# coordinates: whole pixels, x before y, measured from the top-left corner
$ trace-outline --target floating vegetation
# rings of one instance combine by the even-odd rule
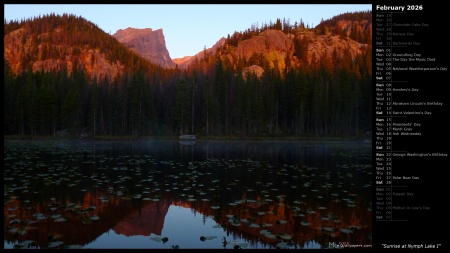
[[[277,236],[273,234],[269,233],[264,234],[265,237],[272,239],[277,239]]]
[[[92,215],[88,217],[90,218],[90,219],[94,221],[99,220],[99,216],[95,215]]]
[[[35,247],[39,245],[34,241],[32,240],[26,240],[18,244],[15,244],[13,248],[15,249],[19,249]]]
[[[47,247],[50,248],[54,248],[59,246],[63,244],[63,241],[57,241],[49,243]]]
[[[61,217],[61,215],[59,214],[54,214],[50,216],[52,217],[50,218],[57,219]]]
[[[239,249],[246,249],[249,245],[249,243],[242,243],[234,245],[239,247]]]
[[[330,227],[322,227],[322,230],[330,232],[334,232],[336,230],[334,228]]]
[[[65,249],[82,249],[83,247],[82,245],[76,244],[71,244],[73,245],[69,245],[62,247]]]
[[[211,240],[213,240],[219,237],[215,236],[201,236],[200,239],[202,241]]]
[[[210,243],[211,247],[230,247],[238,249],[259,247],[263,244],[282,249],[293,248],[299,237],[290,237],[300,233],[307,236],[301,240],[314,240],[311,236],[319,231],[335,240],[350,240],[356,244],[371,243],[367,235],[372,226],[365,221],[371,217],[371,196],[366,188],[371,186],[371,166],[360,162],[371,163],[370,150],[351,149],[346,145],[312,145],[297,141],[287,156],[281,149],[276,157],[272,151],[279,148],[278,144],[271,145],[267,155],[260,153],[260,147],[242,152],[238,148],[229,150],[227,155],[210,147],[207,155],[203,156],[204,149],[182,146],[184,154],[171,154],[181,146],[177,145],[163,152],[148,145],[149,149],[144,152],[139,148],[150,143],[146,141],[130,142],[130,149],[118,151],[110,143],[67,141],[52,141],[51,145],[18,141],[5,144],[4,155],[4,177],[5,237],[11,238],[26,234],[30,229],[52,233],[62,228],[65,237],[75,238],[69,228],[73,226],[88,233],[99,225],[116,224],[129,219],[136,223],[136,234],[142,225],[149,226],[147,218],[152,214],[152,224],[167,224],[162,222],[169,206],[178,206],[191,209],[191,215],[182,218],[192,219],[201,215],[205,225],[210,219],[215,222],[215,226],[204,226],[204,234],[214,233],[209,236],[202,235],[196,244],[220,238],[222,233],[237,239],[223,243]],[[48,248],[81,248],[81,244],[64,245],[60,239],[49,237]],[[170,238],[153,235],[148,240],[165,243]],[[36,232],[30,233],[25,236],[37,241]],[[31,245],[23,242],[13,247],[26,248]],[[172,248],[179,248],[174,235]],[[247,229],[260,234],[253,238]],[[338,155],[329,159],[331,151]],[[361,227],[355,220],[364,221]],[[239,240],[248,240],[252,243],[243,243]],[[135,233],[132,228],[126,233]],[[307,163],[302,165],[297,160]],[[91,247],[83,242],[84,247]],[[356,236],[345,236],[352,233]]]
[[[284,240],[290,240],[293,238],[289,235],[285,234],[280,234],[277,236]]]
[[[289,221],[285,220],[277,220],[276,223],[279,224],[285,224]]]
[[[15,234],[19,232],[18,228],[16,227],[11,227],[13,228],[9,228],[8,231],[10,233]]]
[[[21,222],[21,220],[19,219],[13,219],[9,221],[9,224],[17,224]]]
[[[306,221],[302,221],[301,224],[301,225],[306,226],[308,226],[310,223]]]
[[[152,237],[151,237],[148,239],[156,242],[162,242],[162,237],[160,236],[154,236]]]
[[[271,234],[271,231],[269,230],[263,229],[265,230],[261,230],[260,233],[261,234]]]
[[[63,222],[68,220],[64,217],[61,217],[56,219],[55,218],[54,222]]]
[[[288,243],[286,242],[280,242],[276,244],[276,248],[285,249],[289,248]]]
[[[352,233],[353,233],[353,231],[349,229],[343,228],[339,230],[342,232],[347,234]]]

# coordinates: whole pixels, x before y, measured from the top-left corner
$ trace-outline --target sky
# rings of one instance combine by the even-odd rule
[[[61,15],[65,13],[80,16],[96,25],[106,33],[114,34],[118,30],[130,27],[139,29],[150,28],[154,30],[162,29],[165,39],[166,46],[172,59],[187,56],[192,56],[206,48],[212,47],[220,38],[230,36],[235,32],[245,31],[253,25],[260,27],[264,24],[275,23],[277,19],[289,21],[291,25],[302,20],[304,24],[313,27],[320,23],[321,19],[326,20],[343,13],[358,11],[367,11],[372,9],[372,4],[232,4],[113,4],[4,4],[4,17],[6,21],[15,20],[19,21],[53,13]]]

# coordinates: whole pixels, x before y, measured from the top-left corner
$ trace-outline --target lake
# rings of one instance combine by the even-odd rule
[[[77,140],[4,140],[4,248],[21,248],[148,249],[224,249],[276,249],[337,248],[347,245],[369,247],[372,243],[372,144],[356,141],[212,141],[202,140],[182,142],[175,140],[129,140],[99,141]]]

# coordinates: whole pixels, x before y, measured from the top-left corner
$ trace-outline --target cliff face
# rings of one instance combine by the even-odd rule
[[[367,50],[369,45],[338,35],[327,34],[323,35],[318,34],[314,31],[305,29],[297,31],[295,35],[292,33],[287,34],[279,30],[270,29],[260,33],[260,34],[241,41],[235,47],[227,44],[220,49],[221,56],[228,59],[232,63],[237,64],[237,59],[245,59],[246,64],[243,73],[244,77],[247,72],[256,72],[259,77],[264,71],[258,63],[255,63],[255,59],[264,59],[270,68],[278,68],[281,73],[284,70],[287,64],[296,68],[300,68],[312,64],[316,65],[320,63],[332,61],[333,57],[337,57],[341,59],[347,56],[354,60],[356,56]],[[348,26],[343,21],[340,26]]]
[[[131,50],[135,52],[155,64],[160,65],[163,67],[174,68],[176,64],[172,60],[166,47],[164,34],[162,29],[152,30],[151,28],[139,29],[129,27],[123,30],[121,29],[111,36],[115,38],[121,43]]]
[[[234,55],[244,57],[247,59],[254,53],[261,53],[266,55],[273,51],[280,52],[278,53],[285,54],[288,50],[293,51],[293,43],[291,39],[285,34],[281,31],[277,30],[267,30],[258,35],[246,40],[243,40],[236,48]]]

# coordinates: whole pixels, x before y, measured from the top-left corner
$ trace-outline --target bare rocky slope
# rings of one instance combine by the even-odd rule
[[[151,28],[139,29],[129,27],[125,29],[119,29],[115,34],[111,35],[128,48],[154,63],[163,67],[174,68],[176,64],[172,60],[168,51],[166,47],[164,34],[162,29],[152,30]]]

